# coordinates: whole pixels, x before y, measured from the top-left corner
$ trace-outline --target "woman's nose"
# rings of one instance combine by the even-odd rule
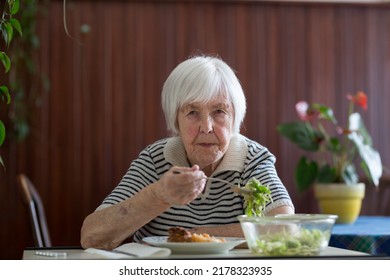
[[[210,116],[207,115],[202,117],[200,123],[200,132],[207,134],[212,132],[213,130],[213,122]]]

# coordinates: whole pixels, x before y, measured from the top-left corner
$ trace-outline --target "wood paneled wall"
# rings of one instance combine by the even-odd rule
[[[292,3],[252,1],[67,1],[67,20],[71,38],[66,35],[62,20],[62,1],[49,1],[38,28],[41,39],[40,63],[52,83],[50,91],[44,98],[43,106],[34,110],[32,119],[32,133],[28,140],[20,144],[7,141],[0,151],[8,168],[0,170],[0,237],[1,245],[0,258],[21,258],[24,247],[33,245],[28,217],[21,202],[15,180],[16,173],[24,172],[31,178],[40,192],[46,208],[53,245],[79,245],[79,233],[83,218],[94,210],[122,177],[130,163],[147,144],[167,135],[160,105],[160,93],[165,79],[177,64],[193,53],[218,54],[235,69],[247,95],[248,111],[242,133],[268,147],[277,157],[278,172],[290,192],[298,212],[317,212],[311,193],[297,194],[293,180],[293,170],[300,151],[277,134],[275,128],[281,122],[295,119],[294,104],[300,99],[321,102],[334,107],[336,115],[341,118],[347,115],[345,95],[362,89],[369,94],[369,107],[365,115],[366,123],[381,154],[385,165],[390,164],[390,110],[390,78],[390,5],[328,4]],[[89,26],[89,32],[81,31]]]

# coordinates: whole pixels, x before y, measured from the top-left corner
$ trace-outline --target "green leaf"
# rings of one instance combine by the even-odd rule
[[[22,28],[20,23],[17,19],[13,18],[12,17],[9,21],[13,27],[14,28],[15,28],[20,35],[20,36],[24,35],[22,33]]]
[[[0,59],[5,69],[5,73],[6,73],[10,70],[11,66],[11,61],[7,54],[4,52],[0,52]]]
[[[2,145],[5,139],[6,132],[5,127],[2,121],[0,119],[0,146]]]
[[[291,141],[296,144],[301,148],[308,151],[315,151],[319,150],[320,144],[324,138],[322,134],[318,131],[314,130],[312,126],[308,123],[304,122],[291,122],[283,124],[277,126],[277,129],[280,134],[287,138]]]
[[[301,157],[296,168],[295,176],[295,180],[299,191],[302,192],[306,190],[315,182],[318,172],[318,166],[316,162],[310,160],[303,156],[304,157]]]
[[[5,86],[0,86],[0,95],[3,102],[5,98],[6,100],[6,104],[10,104],[11,100],[11,98],[8,88]]]
[[[10,13],[13,15],[17,14],[19,10],[20,6],[20,2],[19,0],[15,0],[15,2],[14,0],[10,8]]]
[[[320,115],[319,117],[330,121],[335,124],[337,123],[337,121],[335,117],[332,109],[324,105],[316,103],[315,103],[311,105],[313,108],[319,111]]]
[[[341,152],[342,148],[340,144],[340,142],[338,138],[333,137],[331,138],[330,139],[327,144],[328,144],[327,146],[330,151],[334,153],[338,153]]]
[[[9,46],[12,40],[13,36],[13,28],[11,23],[9,22],[7,22],[4,24],[5,28],[5,33],[6,31],[5,36],[6,34],[5,39],[7,46]]]
[[[325,164],[325,165],[321,167],[318,173],[317,179],[319,183],[330,183],[335,182],[337,177],[335,168],[334,168],[327,164]]]
[[[363,170],[366,177],[370,182],[373,182],[373,178],[372,180],[370,172],[365,162],[363,161],[361,161],[360,165],[362,169]]]
[[[7,35],[4,24],[0,22],[0,28],[1,34],[3,38],[3,39],[6,43],[7,39]]]

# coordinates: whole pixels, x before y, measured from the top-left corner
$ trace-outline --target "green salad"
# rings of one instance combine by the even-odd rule
[[[243,188],[244,192],[242,194],[244,201],[245,214],[249,217],[253,216],[257,216],[261,217],[265,215],[263,213],[265,208],[265,207],[268,202],[272,201],[271,193],[268,187],[260,184],[260,182],[255,178],[251,178],[248,182]]]
[[[267,256],[280,256],[303,255],[312,255],[317,253],[323,246],[327,245],[327,241],[330,235],[330,231],[323,231],[316,229],[300,229],[299,233],[292,235],[288,232],[284,232],[274,233],[264,236],[260,239],[257,239],[255,243],[250,246],[253,252],[256,253]]]
[[[312,255],[318,253],[323,247],[327,245],[331,234],[329,230],[325,231],[320,229],[299,227],[295,228],[292,228],[288,224],[272,225],[267,229],[265,227],[263,232],[256,237],[250,234],[252,240],[247,241],[252,252],[267,256],[281,256],[304,255]],[[246,217],[263,217],[264,215],[265,206],[272,201],[271,193],[268,187],[260,184],[260,182],[255,178],[251,178],[248,182],[242,189],[241,195],[243,196],[245,213]],[[246,226],[246,230],[250,231],[254,228]]]

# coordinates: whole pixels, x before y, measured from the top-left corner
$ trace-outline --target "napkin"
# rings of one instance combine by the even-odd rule
[[[112,259],[133,258],[157,257],[165,257],[171,255],[171,250],[167,248],[154,247],[152,246],[136,243],[126,243],[112,250],[106,250],[93,248],[89,248],[84,251],[91,254],[96,254],[106,258]]]

